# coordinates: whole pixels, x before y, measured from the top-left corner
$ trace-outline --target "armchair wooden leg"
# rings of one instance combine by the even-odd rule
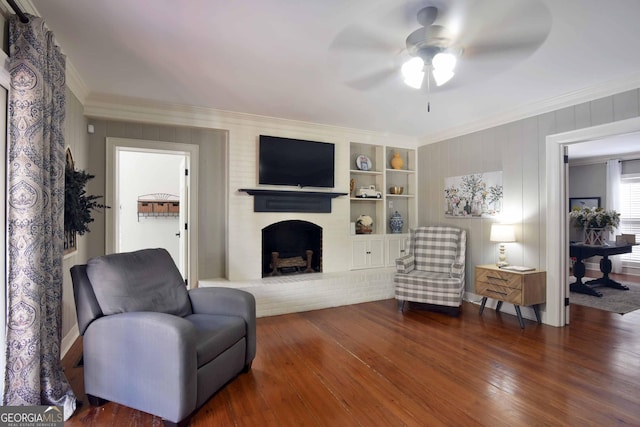
[[[252,364],[252,362],[251,362],[244,366],[244,367],[242,371],[243,373],[247,373],[251,370]]]
[[[403,312],[404,310],[405,301],[403,300],[397,300],[397,309],[399,312]]]

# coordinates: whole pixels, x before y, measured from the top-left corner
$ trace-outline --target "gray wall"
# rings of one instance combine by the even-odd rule
[[[630,160],[626,161],[622,161],[622,174],[640,174],[640,160]],[[638,141],[638,145],[640,148],[640,141]]]
[[[88,146],[86,128],[86,120],[83,114],[83,106],[71,91],[67,87],[66,94],[66,113],[64,127],[65,145],[71,149],[73,155],[75,167],[82,170],[88,169]],[[75,253],[65,256],[63,264],[63,296],[62,319],[62,335],[63,339],[76,325],[76,315],[72,284],[69,270],[73,265],[86,263],[88,258],[87,253],[87,245],[91,238],[92,233],[88,233],[83,236],[78,236],[77,245],[78,249]],[[90,229],[94,229],[94,225],[90,225]],[[94,217],[100,216],[94,214]]]
[[[634,89],[626,92],[509,123],[437,143],[421,146],[418,151],[420,176],[419,191],[419,225],[448,224],[468,230],[467,263],[467,291],[473,291],[474,278],[473,265],[491,263],[495,260],[496,245],[488,241],[490,226],[496,220],[484,219],[445,219],[444,214],[444,198],[443,193],[445,177],[500,170],[503,170],[505,217],[503,221],[517,224],[517,243],[507,244],[507,258],[513,264],[522,264],[545,269],[546,259],[546,136],[640,116],[640,90]]]
[[[577,198],[600,197],[600,207],[606,207],[606,191],[607,169],[606,163],[596,163],[598,164],[579,165],[569,166],[569,198]],[[580,241],[583,237],[583,231],[571,226],[570,231],[570,241]]]
[[[606,207],[606,170],[607,168],[606,163],[597,163],[599,164],[577,165],[569,167],[569,198],[579,198],[600,197],[600,207]]]
[[[95,133],[89,136],[89,171],[97,177],[88,184],[88,191],[92,194],[105,195],[105,173],[106,137],[113,137],[193,144],[199,145],[199,179],[198,201],[199,205],[198,220],[199,233],[198,264],[198,275],[200,279],[225,277],[226,273],[225,268],[226,208],[226,151],[227,131],[220,130],[124,122],[96,119],[89,119],[89,123],[94,125]],[[105,254],[105,215],[96,215],[88,244],[88,253],[89,257]]]

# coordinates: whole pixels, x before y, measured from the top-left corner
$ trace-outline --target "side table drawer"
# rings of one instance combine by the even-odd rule
[[[496,285],[492,283],[481,281],[476,281],[475,286],[475,293],[484,296],[494,299],[518,305],[522,304],[522,291],[519,289]]]
[[[509,272],[496,270],[489,270],[480,268],[476,268],[476,281],[485,282],[492,285],[517,289],[522,289],[522,275],[517,274],[513,274]]]

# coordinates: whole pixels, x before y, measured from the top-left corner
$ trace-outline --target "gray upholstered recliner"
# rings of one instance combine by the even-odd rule
[[[83,337],[83,352],[85,391],[91,404],[98,405],[111,401],[161,417],[167,425],[185,425],[194,411],[205,403],[213,394],[241,372],[249,370],[256,353],[256,332],[255,299],[250,293],[233,288],[203,288],[187,290],[183,279],[166,249],[146,249],[134,252],[115,254],[93,258],[85,265],[77,265],[71,268],[79,330]]]
[[[395,297],[398,302],[398,310],[403,311],[405,301],[410,301],[448,308],[452,314],[457,314],[462,303],[465,286],[465,267],[466,231],[458,228],[442,226],[427,226],[410,230],[408,254],[396,260],[396,273],[394,277]]]

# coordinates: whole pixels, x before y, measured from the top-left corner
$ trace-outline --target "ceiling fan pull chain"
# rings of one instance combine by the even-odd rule
[[[428,97],[429,99],[430,97],[430,78],[431,70],[428,70],[427,75],[427,89]],[[428,99],[427,102],[427,112],[430,112],[430,100]]]

